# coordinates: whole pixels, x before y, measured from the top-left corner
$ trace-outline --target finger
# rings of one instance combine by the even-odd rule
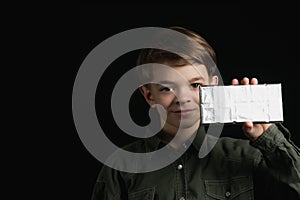
[[[253,123],[251,122],[244,122],[243,124],[243,128],[244,132],[248,133],[252,130],[253,126]]]
[[[252,78],[250,82],[250,84],[256,85],[257,83],[258,85],[258,79],[256,78]]]
[[[253,123],[249,121],[248,122],[244,122],[244,124],[245,128],[249,129],[253,128]]]
[[[241,84],[246,85],[250,84],[249,83],[249,78],[245,77],[241,80]]]
[[[232,79],[231,84],[234,85],[238,85],[239,84],[238,79],[234,78],[236,79]]]

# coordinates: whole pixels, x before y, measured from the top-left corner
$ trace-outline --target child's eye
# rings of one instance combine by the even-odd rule
[[[193,83],[190,85],[194,88],[198,88],[202,85],[199,83]]]
[[[173,91],[173,89],[168,87],[164,87],[159,90],[162,92],[166,92]]]

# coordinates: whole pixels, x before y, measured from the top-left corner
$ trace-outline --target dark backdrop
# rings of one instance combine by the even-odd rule
[[[298,95],[297,72],[299,50],[297,44],[298,40],[296,30],[298,24],[296,6],[291,5],[229,4],[194,4],[154,3],[152,4],[82,4],[80,8],[79,30],[80,34],[79,41],[80,52],[77,66],[71,69],[73,81],[81,64],[90,51],[104,40],[116,34],[129,29],[148,26],[165,27],[176,25],[186,27],[197,32],[207,40],[215,50],[217,55],[217,65],[222,75],[224,84],[229,84],[232,78],[240,79],[245,76],[258,78],[260,83],[282,83],[284,118],[284,125],[289,128],[292,133],[292,138],[296,144],[300,146],[299,126],[297,125]],[[100,123],[105,132],[114,143],[121,146],[135,139],[121,132],[114,122],[110,110],[110,97],[114,83],[129,69],[135,66],[136,52],[129,52],[114,61],[107,69],[100,80],[96,96],[96,108]],[[74,191],[79,199],[89,199],[99,171],[102,165],[85,148],[80,140],[73,123],[72,129],[73,133],[71,152],[72,173],[76,174],[76,180],[74,186]],[[132,98],[139,103],[129,106],[138,108],[139,112],[131,116],[139,124],[147,123],[140,117],[147,108],[139,94],[135,93]],[[222,136],[243,137],[240,125],[226,125]]]

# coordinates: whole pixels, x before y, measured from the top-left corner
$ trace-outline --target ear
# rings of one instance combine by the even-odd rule
[[[143,85],[144,86],[139,87],[139,89],[141,93],[144,97],[147,102],[150,106],[154,105],[154,102],[150,88],[149,87],[151,86],[147,86]]]
[[[214,75],[211,79],[211,80],[210,84],[213,85],[218,85],[219,80],[218,77],[219,76]]]

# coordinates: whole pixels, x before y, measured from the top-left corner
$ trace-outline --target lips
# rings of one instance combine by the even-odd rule
[[[172,113],[175,113],[173,114],[178,115],[183,116],[192,114],[196,109],[183,109],[185,110],[180,110],[172,111]]]

